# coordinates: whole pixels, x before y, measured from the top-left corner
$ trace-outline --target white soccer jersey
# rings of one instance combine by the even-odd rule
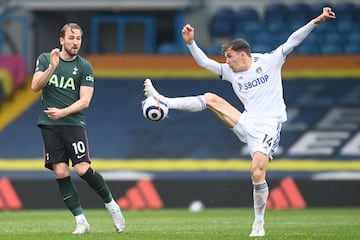
[[[233,72],[228,64],[222,64],[222,79],[229,81],[232,85],[234,92],[243,104],[245,109],[249,115],[274,118],[279,122],[283,122],[287,120],[286,111],[286,107],[283,98],[283,91],[281,75],[281,68],[285,60],[285,57],[282,52],[281,47],[280,47],[271,53],[262,54],[258,53],[252,53],[252,64],[249,70],[242,72]]]
[[[311,21],[291,34],[288,39],[273,52],[264,54],[256,53],[252,53],[252,64],[250,70],[235,73],[230,69],[229,65],[225,63],[221,64],[207,57],[205,53],[198,47],[195,41],[188,47],[196,62],[201,66],[221,76],[223,80],[227,80],[231,83],[235,93],[243,104],[246,111],[248,112],[249,116],[261,118],[271,118],[281,122],[287,121],[286,108],[283,98],[283,91],[281,75],[281,68],[288,54],[307,37],[310,33],[317,25]]]

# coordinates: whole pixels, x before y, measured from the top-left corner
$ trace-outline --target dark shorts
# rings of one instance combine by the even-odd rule
[[[88,145],[87,136],[85,128],[78,126],[67,126],[39,125],[42,134],[44,146],[44,155],[45,167],[49,169],[53,170],[52,164],[63,162],[69,164],[70,159],[73,166],[81,162],[90,162],[89,152]]]

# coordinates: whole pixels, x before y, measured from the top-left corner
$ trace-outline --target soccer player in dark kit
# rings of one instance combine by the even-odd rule
[[[61,49],[55,48],[49,53],[43,53],[38,57],[31,87],[34,92],[42,91],[41,110],[38,121],[38,125],[41,130],[44,147],[44,155],[45,167],[53,171],[63,200],[75,218],[76,226],[72,234],[83,234],[91,231],[90,225],[87,220],[81,207],[78,192],[71,179],[69,165],[70,159],[75,172],[103,199],[105,206],[111,215],[116,232],[122,232],[125,227],[125,220],[118,205],[114,199],[108,186],[101,175],[90,167],[89,148],[87,138],[85,117],[82,111],[89,106],[94,92],[94,81],[92,65],[78,54],[81,47],[83,32],[81,27],[75,23],[66,23],[60,31],[60,41]]]

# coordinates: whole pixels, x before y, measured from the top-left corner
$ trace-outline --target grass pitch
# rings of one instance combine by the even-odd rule
[[[253,219],[253,209],[206,209],[201,212],[190,212],[185,209],[142,211],[124,211],[127,224],[125,231],[121,234],[114,232],[111,220],[105,209],[97,210],[86,210],[87,218],[93,229],[91,234],[73,236],[71,233],[74,228],[74,220],[71,214],[65,210],[40,210],[4,211],[0,212],[0,240],[12,239],[40,240],[102,239],[110,240],[115,239],[132,240],[209,240],[255,239],[248,237]],[[277,240],[307,240],[318,239],[335,240],[339,239],[354,240],[360,239],[360,208],[340,208],[338,209],[317,209],[295,210],[267,210],[266,217],[266,236],[258,239]]]

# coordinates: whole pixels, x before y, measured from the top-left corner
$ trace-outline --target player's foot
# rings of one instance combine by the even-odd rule
[[[91,232],[91,228],[89,224],[87,223],[80,223],[82,224],[77,224],[75,229],[72,234],[84,234],[89,233]]]
[[[123,231],[125,227],[125,219],[122,214],[119,206],[117,205],[110,209],[109,208],[109,212],[113,221],[115,229],[115,231],[119,232],[119,233]]]
[[[154,96],[158,98],[165,103],[167,102],[166,99],[166,97],[162,96],[154,87],[150,79],[148,79],[148,78],[144,80],[144,94],[146,97],[150,97]]]
[[[261,237],[265,236],[264,223],[263,221],[259,222],[254,222],[252,226],[252,230],[249,236],[252,237]]]

